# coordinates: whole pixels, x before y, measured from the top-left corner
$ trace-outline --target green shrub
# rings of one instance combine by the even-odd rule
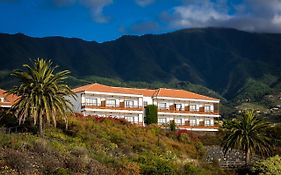
[[[67,158],[66,167],[73,172],[77,173],[81,173],[85,172],[85,170],[88,164],[87,160],[83,158],[72,156],[71,156]]]
[[[150,124],[156,123],[157,125],[158,121],[158,110],[157,106],[153,105],[148,105],[147,107],[146,105],[145,112],[145,118],[144,122],[149,125]]]
[[[184,174],[189,175],[197,175],[198,174],[200,170],[197,166],[192,163],[188,163],[184,165]]]
[[[149,175],[171,175],[176,174],[176,171],[172,163],[173,161],[171,160],[175,157],[171,154],[173,153],[168,152],[167,155],[162,155],[147,153],[143,154],[137,161],[139,162],[141,166],[141,170],[142,174]]]
[[[179,134],[178,136],[178,140],[183,143],[189,143],[187,144],[191,143],[191,140],[188,134],[184,133],[183,134]]]
[[[56,171],[51,174],[52,175],[72,175],[72,174],[69,170],[62,168],[57,169]]]
[[[201,158],[206,154],[206,150],[203,144],[201,143],[203,142],[197,141],[195,143],[195,147],[197,151],[199,158]]]
[[[149,175],[175,175],[176,173],[175,169],[172,164],[168,161],[160,160],[161,159],[157,159],[152,162],[146,162],[149,163],[142,166],[142,174]]]
[[[258,161],[260,162],[255,163],[252,169],[253,172],[260,175],[277,175],[281,174],[281,157],[278,155],[276,155],[276,156],[268,158],[269,159]]]

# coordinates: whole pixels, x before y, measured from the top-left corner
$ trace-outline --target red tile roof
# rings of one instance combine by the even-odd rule
[[[218,99],[202,95],[195,93],[189,91],[183,90],[172,89],[160,88],[157,92],[155,96],[159,97],[163,97],[180,98],[194,99],[207,100],[220,100]]]
[[[18,96],[14,95],[7,95],[5,90],[1,89],[0,90],[0,97],[4,97],[4,102],[0,102],[0,105],[13,105],[14,103],[18,98]]]
[[[96,83],[92,84],[91,84],[83,86],[74,89],[72,90],[76,93],[78,92],[89,91],[102,92],[117,93],[128,94],[143,95],[140,92],[134,91],[131,89],[130,88],[116,87],[109,86]]]
[[[72,90],[76,93],[86,91],[105,92],[113,93],[132,94],[141,95],[151,97],[162,97],[181,98],[195,99],[208,100],[218,100],[220,99],[213,98],[206,96],[183,90],[171,89],[162,88],[153,90],[151,89],[128,88],[120,87],[115,87],[94,83],[95,84],[91,84],[83,86],[74,89]]]

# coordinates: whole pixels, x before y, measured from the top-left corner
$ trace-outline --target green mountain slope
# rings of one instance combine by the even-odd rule
[[[0,71],[9,71],[18,67],[29,60],[38,57],[50,58],[57,64],[64,68],[70,69],[75,77],[79,79],[86,79],[91,76],[102,77],[106,77],[123,81],[162,82],[185,82],[204,86],[217,92],[226,98],[231,99],[245,91],[245,86],[249,86],[249,81],[251,80],[263,82],[255,84],[262,84],[267,81],[262,78],[266,75],[273,77],[269,88],[280,87],[281,68],[281,34],[261,34],[244,32],[232,29],[218,28],[206,28],[202,29],[188,29],[160,35],[125,36],[113,41],[102,43],[90,42],[72,38],[53,37],[39,38],[34,38],[19,34],[14,35],[0,34]]]

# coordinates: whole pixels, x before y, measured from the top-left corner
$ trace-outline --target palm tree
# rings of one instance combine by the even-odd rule
[[[243,112],[241,116],[236,119],[224,123],[223,129],[226,133],[223,140],[222,147],[223,145],[224,154],[226,154],[229,149],[235,148],[243,150],[246,156],[245,163],[247,166],[250,162],[251,154],[258,153],[262,155],[266,155],[270,154],[271,150],[271,138],[267,135],[267,131],[271,125],[270,123],[258,118],[252,110],[248,110]]]
[[[42,137],[43,133],[43,122],[51,123],[52,122],[55,127],[56,125],[56,121],[58,117],[63,118],[65,122],[67,128],[67,117],[66,112],[72,112],[71,107],[71,102],[64,97],[67,96],[71,96],[75,98],[74,94],[71,90],[64,82],[70,73],[70,71],[66,70],[56,73],[54,72],[57,67],[52,67],[52,61],[47,61],[41,58],[34,60],[34,62],[32,66],[25,64],[23,66],[26,70],[15,70],[11,75],[19,79],[20,84],[9,91],[8,90],[8,94],[14,94],[20,97],[16,102],[11,108],[11,111],[13,111],[18,119],[20,124],[24,123],[27,118],[32,117],[34,125],[38,125],[39,129],[39,133]]]

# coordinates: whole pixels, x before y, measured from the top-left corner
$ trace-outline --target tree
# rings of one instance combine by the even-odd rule
[[[52,67],[52,61],[47,61],[41,58],[37,58],[31,66],[26,64],[23,65],[24,70],[16,70],[11,74],[18,79],[20,84],[14,87],[8,91],[8,94],[14,94],[20,97],[11,108],[10,110],[14,112],[15,116],[18,118],[19,124],[24,123],[26,119],[30,117],[33,118],[34,125],[38,125],[39,129],[39,133],[42,137],[43,133],[43,122],[47,122],[49,125],[52,122],[55,127],[56,125],[57,116],[63,118],[65,122],[67,128],[67,117],[66,112],[72,112],[72,108],[70,101],[65,98],[65,96],[71,96],[75,98],[75,94],[71,90],[64,82],[70,73],[70,71],[66,70],[56,73],[55,72],[56,67]]]
[[[147,105],[145,109],[145,115],[146,113],[145,119],[145,123],[148,124],[158,123],[158,109],[156,105]]]
[[[252,110],[243,111],[242,115],[237,118],[230,121],[225,122],[223,126],[223,130],[225,131],[225,135],[222,144],[225,155],[229,149],[235,148],[243,150],[246,157],[245,162],[247,166],[250,162],[250,158],[252,154],[257,153],[262,155],[266,155],[270,154],[271,150],[271,138],[267,134],[267,130],[271,125],[270,123],[258,118]]]
[[[176,125],[175,120],[170,120],[169,126],[171,131],[176,131]]]

